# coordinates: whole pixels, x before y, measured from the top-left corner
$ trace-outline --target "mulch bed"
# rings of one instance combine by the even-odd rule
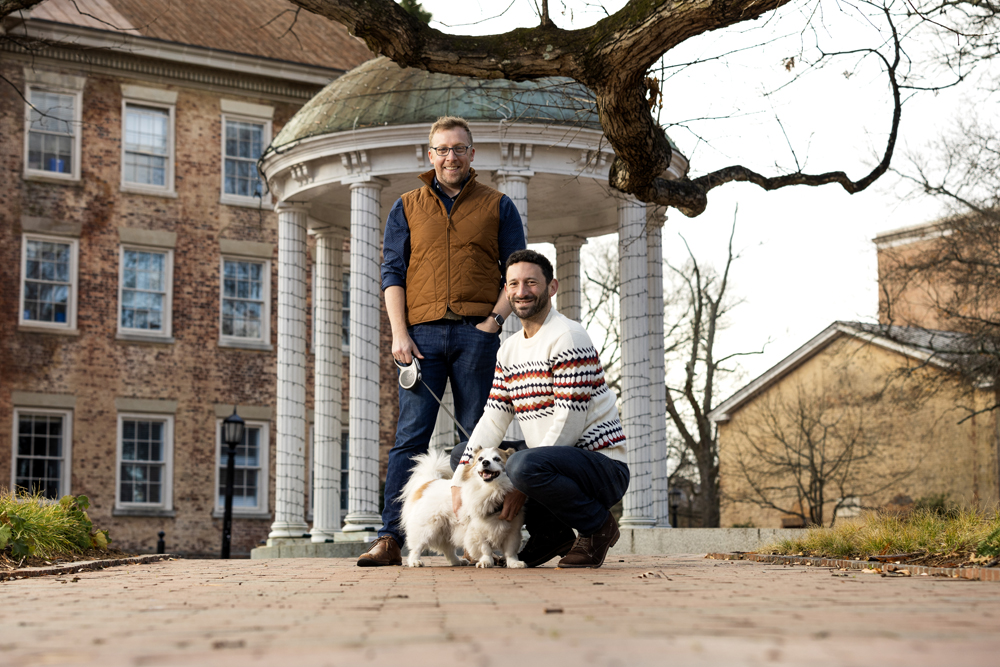
[[[736,553],[708,553],[706,558],[721,560],[745,560],[786,565],[800,565],[835,569],[839,571],[857,570],[863,573],[897,577],[922,576],[1000,582],[1000,558],[982,563],[973,563],[969,561],[957,562],[954,555],[901,554],[871,557],[868,561],[820,557],[734,552]],[[927,562],[942,564],[929,565]]]
[[[67,554],[53,558],[30,557],[22,561],[11,557],[9,552],[0,552],[0,581],[42,576],[48,576],[98,570],[114,566],[153,562],[177,557],[167,554],[138,555],[114,549],[98,549],[94,548],[79,553]]]

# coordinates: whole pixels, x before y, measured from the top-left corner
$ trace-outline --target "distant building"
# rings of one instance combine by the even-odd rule
[[[940,330],[950,323],[940,317],[940,295],[952,289],[929,272],[917,272],[904,281],[891,268],[928,250],[948,233],[942,222],[883,233],[875,241],[879,251],[880,323],[836,322],[718,406],[710,416],[718,424],[720,479],[723,495],[722,526],[751,524],[759,527],[804,526],[809,482],[825,464],[824,520],[857,514],[861,508],[900,507],[936,500],[968,507],[990,507],[1000,501],[1000,433],[996,410],[988,410],[996,401],[995,379],[969,372],[969,368],[990,367],[997,361],[979,353],[976,341],[969,332]],[[796,459],[800,462],[797,470],[787,462]]]
[[[192,553],[218,552],[221,521],[219,423],[237,405],[249,428],[238,454],[233,553],[246,553],[268,534],[273,509],[277,222],[272,197],[257,175],[257,160],[277,132],[323,86],[372,55],[341,26],[277,0],[201,0],[193,4],[125,0],[48,0],[32,10],[7,17],[0,45],[0,213],[0,433],[10,434],[10,445],[0,449],[0,487],[27,488],[53,498],[69,493],[90,496],[92,517],[122,548],[152,550],[162,529],[170,550]]]

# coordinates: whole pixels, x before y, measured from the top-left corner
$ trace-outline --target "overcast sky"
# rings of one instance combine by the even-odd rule
[[[808,173],[843,169],[855,180],[866,174],[878,160],[890,128],[891,101],[886,77],[873,59],[842,58],[821,69],[802,67],[799,54],[818,41],[827,50],[843,50],[877,42],[871,21],[845,3],[801,1],[771,17],[698,37],[667,55],[668,64],[676,65],[730,53],[724,60],[670,69],[664,81],[663,124],[687,124],[670,127],[667,131],[691,162],[694,175],[732,164],[742,164],[769,175],[795,170],[796,159]],[[764,354],[743,358],[744,382],[767,370],[835,320],[875,320],[877,311],[875,236],[884,231],[931,221],[942,213],[935,202],[907,200],[897,178],[888,176],[864,193],[849,196],[838,186],[796,187],[768,193],[748,184],[728,184],[711,192],[707,212],[692,220],[671,209],[664,231],[664,256],[679,265],[687,253],[678,235],[683,234],[702,263],[722,263],[731,225],[736,215],[735,247],[742,255],[732,270],[732,294],[744,298],[719,342],[720,354],[765,348]],[[515,0],[506,13],[495,20],[465,26],[501,10],[491,1],[424,0],[423,4],[448,33],[490,34],[537,23],[533,0]],[[906,101],[896,164],[903,165],[905,153],[923,150],[965,99],[960,89],[946,94],[921,96]],[[597,4],[550,1],[550,13],[559,27],[570,28],[591,24],[604,14]],[[808,11],[818,32],[802,31],[808,20]],[[795,56],[795,67],[786,68],[786,58]],[[610,12],[625,3],[605,3]],[[928,40],[909,49],[933,47]],[[738,384],[722,390],[727,396]]]

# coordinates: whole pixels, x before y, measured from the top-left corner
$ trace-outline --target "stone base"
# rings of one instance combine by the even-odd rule
[[[766,545],[782,540],[799,538],[803,533],[801,529],[733,528],[706,529],[696,528],[652,528],[644,529],[622,528],[619,542],[609,551],[609,556],[630,554],[639,555],[723,553],[754,551]],[[366,551],[368,543],[376,536],[375,532],[336,533],[333,542],[312,543],[309,538],[286,538],[268,539],[267,546],[253,549],[251,559],[276,558],[356,558]],[[408,553],[404,547],[403,554]]]

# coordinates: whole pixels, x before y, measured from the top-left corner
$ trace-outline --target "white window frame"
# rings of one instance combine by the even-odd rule
[[[43,416],[60,416],[63,422],[62,467],[60,478],[60,491],[55,501],[63,496],[71,494],[71,480],[73,420],[73,411],[61,409],[22,407],[15,407],[13,413],[12,438],[12,448],[10,490],[16,488],[18,452],[19,422],[22,414]]]
[[[234,505],[232,509],[234,517],[270,518],[269,497],[270,423],[265,421],[245,420],[246,428],[258,428],[260,432],[259,447],[258,502],[255,507],[238,507]],[[224,513],[224,500],[218,499],[218,491],[223,483],[222,472],[227,465],[228,449],[222,442],[222,419],[216,419],[216,461],[213,492],[216,498],[213,514],[214,517],[222,517]]]
[[[272,138],[272,124],[273,108],[265,106],[239,102],[222,99],[220,161],[220,204],[256,208],[262,206],[269,208],[272,201],[267,182],[261,177],[262,194],[261,199],[253,196],[243,196],[226,192],[226,139],[227,125],[230,121],[249,123],[262,126],[262,153],[270,143]]]
[[[173,91],[122,84],[120,159],[121,189],[124,192],[170,197],[176,197],[175,180],[176,151],[175,146],[175,117],[177,93]],[[168,115],[167,132],[167,149],[164,187],[155,185],[126,181],[125,174],[126,152],[126,126],[129,107],[141,107],[166,110]]]
[[[46,330],[76,332],[77,328],[78,292],[79,277],[78,272],[79,240],[71,237],[55,236],[24,232],[22,236],[21,251],[19,297],[18,306],[18,320],[20,328],[35,328],[41,330]],[[25,319],[24,312],[27,277],[27,249],[29,241],[34,242],[44,242],[64,244],[70,246],[70,275],[66,322],[48,322],[37,320]]]
[[[117,420],[115,481],[115,510],[139,514],[169,512],[173,510],[172,499],[174,432],[174,415],[168,414],[125,412],[119,412]],[[121,469],[123,462],[123,426],[125,420],[156,421],[164,424],[163,435],[163,465],[161,503],[121,502]]]
[[[70,77],[44,73],[35,73],[34,76],[26,76],[25,91],[25,118],[23,162],[24,166],[24,177],[29,180],[51,180],[70,183],[79,183],[81,179],[82,115],[83,84],[85,80],[79,77]],[[71,122],[73,129],[70,171],[66,173],[49,171],[44,169],[33,169],[29,167],[29,144],[31,128],[32,94],[37,91],[73,97],[73,118]]]
[[[118,306],[116,312],[118,338],[156,340],[172,341],[172,306],[173,266],[174,250],[171,248],[122,243],[119,248],[118,293]],[[122,327],[122,313],[124,288],[124,256],[127,251],[133,251],[160,254],[164,254],[164,294],[163,327],[161,331],[152,331],[147,329],[129,328]]]
[[[271,260],[258,257],[243,256],[231,254],[225,254],[220,257],[219,274],[219,345],[225,347],[242,347],[256,349],[271,350],[271,334],[270,330],[271,314]],[[263,306],[261,318],[261,337],[253,338],[223,334],[223,301],[227,298],[225,294],[225,261],[256,263],[262,265],[262,297]]]

